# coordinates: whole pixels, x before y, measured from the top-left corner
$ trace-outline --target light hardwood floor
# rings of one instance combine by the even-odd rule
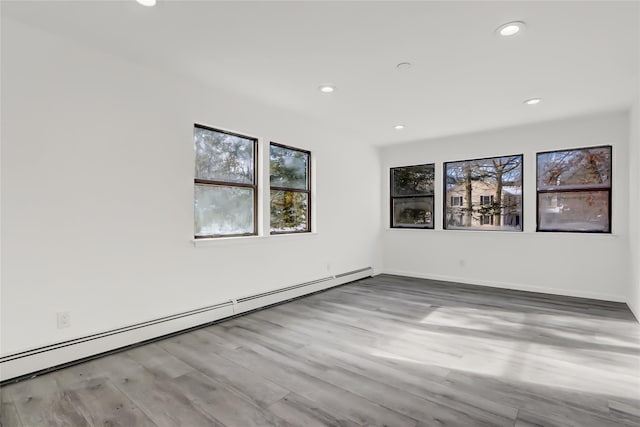
[[[624,304],[494,289],[386,275],[380,275],[218,324],[2,388],[2,427],[73,426],[216,426],[239,427],[266,426],[421,426],[574,426],[587,427],[640,426],[640,327]]]

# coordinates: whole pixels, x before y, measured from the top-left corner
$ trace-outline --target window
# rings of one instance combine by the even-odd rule
[[[391,228],[411,228],[434,229],[433,211],[434,199],[434,188],[435,168],[433,164],[391,168]]]
[[[194,208],[195,238],[202,238],[232,236],[257,235],[256,213],[257,209],[257,182],[256,175],[257,139],[210,128],[196,124],[194,128],[195,159],[194,200]]]
[[[489,230],[522,231],[522,155],[513,155],[508,156],[444,163],[444,182],[445,188],[444,229],[466,229]]]
[[[294,233],[311,231],[310,214],[311,197],[310,184],[310,152],[278,144],[272,142],[270,148],[270,233],[275,234]]]
[[[480,198],[480,204],[483,206],[492,205],[494,200],[494,196],[492,195],[481,195]]]
[[[611,233],[611,177],[612,167],[611,160],[612,146],[596,147],[537,153],[537,231],[594,232]]]
[[[483,215],[480,217],[481,223],[481,225],[493,225],[494,223],[494,216],[492,215]]]

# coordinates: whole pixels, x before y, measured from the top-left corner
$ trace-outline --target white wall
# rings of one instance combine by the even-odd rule
[[[420,141],[384,148],[381,152],[382,174],[383,272],[453,281],[621,301],[627,301],[629,279],[628,230],[629,166],[628,113],[620,112],[446,138]],[[613,144],[613,174],[612,235],[561,233],[536,233],[535,154],[540,151],[598,145]],[[524,154],[524,232],[459,231],[442,230],[442,162],[506,155]],[[435,230],[389,229],[389,167],[423,163],[436,163]]]
[[[221,88],[195,86],[189,82],[31,28],[2,17],[2,355],[7,354],[253,294],[327,276],[328,263],[335,274],[374,265],[379,256],[380,195],[377,186],[365,184],[380,181],[378,150],[364,147],[345,135],[333,135],[322,126],[285,111],[228,93]],[[193,245],[193,122],[235,131],[259,138],[262,149],[272,140],[312,151],[315,165],[317,235],[279,236],[215,242],[205,246]],[[56,328],[56,313],[60,311],[71,311],[71,328]]]
[[[629,161],[630,169],[629,184],[630,194],[629,201],[630,235],[630,255],[631,277],[628,304],[634,313],[637,319],[640,319],[640,225],[637,220],[640,218],[640,98],[635,104],[630,113],[630,146]]]

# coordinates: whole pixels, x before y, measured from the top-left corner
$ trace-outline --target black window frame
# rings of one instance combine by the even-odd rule
[[[600,234],[612,234],[612,203],[613,181],[613,145],[599,145],[597,146],[591,146],[576,148],[550,150],[536,153],[536,232],[547,233],[556,233],[560,232],[565,233]],[[601,149],[604,148],[609,148],[609,184],[608,188],[598,187],[591,187],[585,186],[578,189],[539,189],[540,169],[538,164],[540,155],[562,152],[581,151],[595,149]],[[540,207],[540,198],[542,194],[557,193],[579,193],[581,192],[608,192],[607,198],[608,206],[607,212],[608,216],[608,230],[604,231],[594,230],[578,230],[556,229],[540,229],[541,216]]]
[[[270,235],[312,233],[312,196],[311,167],[312,155],[311,151],[278,143],[271,141],[269,147],[269,157],[270,159],[271,146],[275,146],[281,148],[303,153],[307,155],[307,171],[306,169],[307,186],[306,190],[288,187],[274,186],[271,185],[271,179],[269,179],[269,231]],[[280,191],[304,193],[307,193],[307,213],[306,230],[281,231],[273,231],[271,227],[271,191]],[[271,178],[271,175],[270,161],[269,163],[269,174]]]
[[[436,210],[435,203],[435,163],[426,163],[424,164],[411,165],[392,167],[390,169],[390,228],[397,229],[414,229],[431,230],[435,229],[435,214]],[[425,193],[426,194],[404,195],[395,195],[394,178],[394,171],[398,169],[404,169],[414,167],[423,167],[428,166],[432,167],[434,174],[434,181],[432,187],[431,194]],[[397,199],[418,199],[421,198],[431,198],[432,209],[431,213],[432,217],[430,226],[400,226],[394,225],[395,223],[394,201]]]
[[[443,181],[442,185],[443,191],[443,204],[442,208],[443,218],[443,230],[464,231],[508,232],[524,232],[524,215],[525,211],[524,206],[525,158],[524,153],[519,154],[503,155],[486,157],[471,159],[443,162]],[[448,165],[453,163],[476,162],[500,158],[508,158],[511,157],[520,157],[520,207],[518,225],[520,229],[487,229],[482,227],[482,225],[474,227],[467,227],[457,226],[455,229],[447,224],[447,209],[448,205],[447,200],[447,175]],[[482,205],[479,200],[479,207],[492,205]],[[462,205],[464,207],[464,196]]]
[[[253,184],[214,180],[210,180],[194,177],[194,190],[197,185],[205,185],[221,187],[234,187],[249,188],[253,190],[253,231],[249,233],[223,234],[203,235],[199,236],[194,233],[194,239],[220,238],[235,237],[254,236],[258,236],[258,138],[253,137],[212,127],[196,123],[194,123],[194,131],[197,128],[209,131],[226,134],[244,139],[253,141]],[[194,204],[194,215],[195,213],[195,202]]]

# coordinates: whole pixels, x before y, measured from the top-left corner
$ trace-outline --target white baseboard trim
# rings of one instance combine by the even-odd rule
[[[370,267],[356,270],[250,296],[243,297],[206,307],[145,322],[37,348],[0,356],[0,382],[7,382],[42,373],[98,355],[159,338],[175,333],[215,322],[243,313],[320,291],[371,276],[374,270]]]
[[[211,307],[142,323],[99,333],[4,356],[0,360],[0,381],[5,381],[100,354],[120,348],[194,327],[198,325],[210,323],[234,315],[232,302],[228,301]]]
[[[318,279],[313,281],[296,285],[286,288],[282,288],[236,299],[234,301],[236,314],[253,310],[319,291],[371,276],[374,270],[370,267],[364,268]]]
[[[595,292],[563,289],[559,288],[546,287],[542,287],[525,284],[484,280],[471,278],[429,274],[417,272],[388,269],[384,269],[382,273],[387,274],[411,277],[450,282],[460,283],[483,286],[504,289],[518,290],[532,292],[583,298],[626,303],[625,299],[617,295]]]

